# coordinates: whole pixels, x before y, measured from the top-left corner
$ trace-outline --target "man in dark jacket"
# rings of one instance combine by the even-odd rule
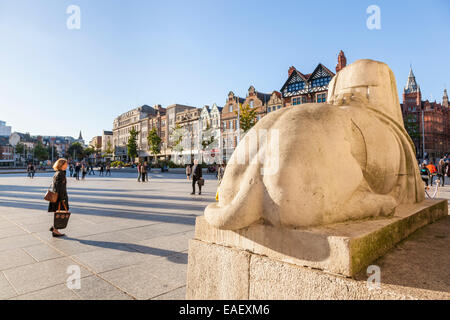
[[[201,195],[201,185],[199,182],[202,178],[202,169],[201,165],[198,164],[198,160],[194,160],[194,164],[191,171],[192,177],[192,190],[193,190],[191,194],[194,195],[195,193],[195,184],[198,183],[199,191],[199,195]]]
[[[79,180],[79,178],[81,167],[80,163],[76,163],[75,170],[75,174],[76,180]]]

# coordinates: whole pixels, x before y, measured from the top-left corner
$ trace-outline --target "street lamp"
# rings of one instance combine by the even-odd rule
[[[422,154],[422,159],[425,160],[425,135],[424,118],[424,111],[422,108],[422,144],[423,142],[422,147],[423,147]]]

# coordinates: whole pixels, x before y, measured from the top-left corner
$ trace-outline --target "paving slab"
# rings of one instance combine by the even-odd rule
[[[148,270],[148,265],[135,265],[99,274],[122,290],[137,299],[146,300],[158,296],[171,291],[177,288],[177,286],[170,283],[166,280],[154,277]]]
[[[186,286],[183,286],[183,287],[176,289],[167,293],[161,295],[151,299],[154,300],[185,300],[186,298]]]
[[[136,251],[129,247],[125,246],[118,246],[114,248],[104,248],[93,251],[86,252],[77,254],[72,257],[81,262],[97,273],[100,273],[124,267],[139,264],[145,262],[147,259],[147,255]]]
[[[145,252],[151,254],[158,254],[162,256],[167,256],[179,252],[184,252],[188,250],[188,241],[194,237],[194,230],[189,231],[177,234],[160,236],[146,240],[137,242],[137,244],[130,246],[141,252]],[[161,249],[159,253],[153,252],[151,250],[155,248]]]
[[[73,291],[66,286],[66,284],[62,284],[25,294],[19,295],[10,299],[11,300],[80,300],[80,297]]]
[[[0,252],[3,251],[33,245],[38,244],[42,243],[41,242],[30,234],[24,234],[26,235],[21,235],[9,237],[1,239],[0,240]]]
[[[0,239],[16,236],[21,235],[25,235],[28,233],[19,227],[12,224],[13,223],[8,223],[11,225],[7,227],[0,228]]]
[[[0,299],[7,299],[18,295],[14,288],[9,282],[3,273],[4,272],[0,272]]]
[[[73,289],[73,292],[83,300],[133,300],[133,298],[129,295],[105,281],[97,276],[89,276],[81,279],[81,285],[80,289]]]
[[[2,271],[21,266],[34,263],[37,261],[21,248],[16,248],[10,250],[0,251],[0,271]]]
[[[39,245],[35,245],[22,248],[22,249],[35,259],[35,260],[39,262],[51,259],[62,257],[61,253],[57,251],[51,247],[46,244],[37,244]]]
[[[64,284],[70,275],[68,272],[68,266],[78,265],[75,262],[67,258],[58,258],[56,259],[48,260],[3,271],[3,273],[19,294],[23,294],[28,293],[60,284]],[[92,274],[80,265],[81,278]]]

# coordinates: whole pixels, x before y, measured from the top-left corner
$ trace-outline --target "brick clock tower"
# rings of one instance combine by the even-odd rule
[[[421,102],[422,100],[420,86],[417,84],[415,76],[411,67],[410,70],[406,86],[405,86],[403,94],[403,108],[407,108],[403,111],[405,111],[413,109],[418,108],[421,106]]]
[[[403,99],[402,110],[405,127],[415,145],[417,158],[422,158],[426,152],[431,162],[450,152],[450,111],[447,90],[444,90],[442,104],[428,100],[422,101],[421,89],[417,83],[412,69],[410,69],[408,79],[403,91]]]

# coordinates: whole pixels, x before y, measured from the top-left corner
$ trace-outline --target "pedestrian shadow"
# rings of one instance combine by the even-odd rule
[[[62,239],[70,241],[76,241],[84,245],[93,246],[101,248],[110,249],[133,253],[140,253],[148,255],[163,257],[172,262],[179,264],[187,264],[187,260],[188,256],[187,253],[164,249],[146,246],[141,245],[137,244],[116,242],[102,241],[90,240],[74,238],[66,236]]]

